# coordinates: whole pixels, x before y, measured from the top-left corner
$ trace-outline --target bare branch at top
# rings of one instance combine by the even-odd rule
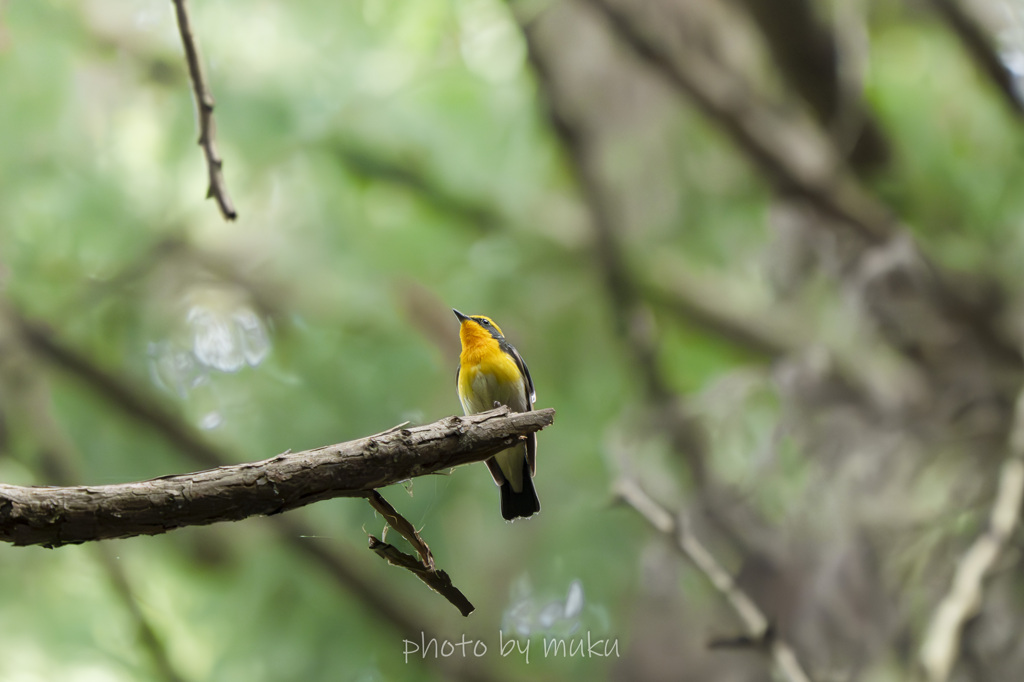
[[[213,114],[215,102],[204,76],[197,42],[192,30],[188,9],[187,0],[172,0],[183,45],[196,104],[200,133],[198,144],[202,147],[208,168],[209,179],[208,198],[213,197],[216,201],[225,220],[236,220],[237,213],[227,188],[223,174],[223,161],[216,147],[216,126]]]

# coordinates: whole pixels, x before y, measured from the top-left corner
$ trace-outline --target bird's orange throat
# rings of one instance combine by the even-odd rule
[[[460,337],[462,348],[460,359],[463,366],[470,366],[479,364],[489,354],[499,352],[499,343],[490,333],[475,322],[464,321],[460,329]]]

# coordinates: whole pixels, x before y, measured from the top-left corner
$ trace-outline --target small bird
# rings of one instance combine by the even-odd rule
[[[479,315],[469,316],[452,309],[460,323],[461,356],[457,376],[457,392],[465,414],[473,414],[489,410],[502,404],[517,412],[531,411],[536,398],[533,382],[527,366],[518,351],[506,341],[499,327],[488,317]],[[526,440],[489,458],[486,463],[495,482],[501,490],[500,504],[502,516],[507,520],[529,517],[540,510],[540,504],[532,480],[536,470],[536,433],[531,433]]]

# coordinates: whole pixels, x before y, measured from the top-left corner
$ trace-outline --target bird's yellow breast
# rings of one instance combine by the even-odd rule
[[[524,397],[526,392],[523,377],[514,359],[501,350],[497,340],[487,334],[464,334],[460,365],[458,392],[466,412],[477,412],[491,409],[495,401],[509,406],[518,411],[528,409]]]
[[[522,376],[520,371],[514,360],[509,355],[497,349],[494,353],[470,354],[463,353],[461,360],[462,371],[460,375],[460,390],[465,390],[476,378],[477,374],[491,375],[498,383],[510,383],[521,382]]]

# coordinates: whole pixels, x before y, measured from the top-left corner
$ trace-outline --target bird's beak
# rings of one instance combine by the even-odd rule
[[[459,311],[453,308],[454,315],[460,320],[458,321],[463,322],[469,319],[470,319],[470,317],[463,314]]]

